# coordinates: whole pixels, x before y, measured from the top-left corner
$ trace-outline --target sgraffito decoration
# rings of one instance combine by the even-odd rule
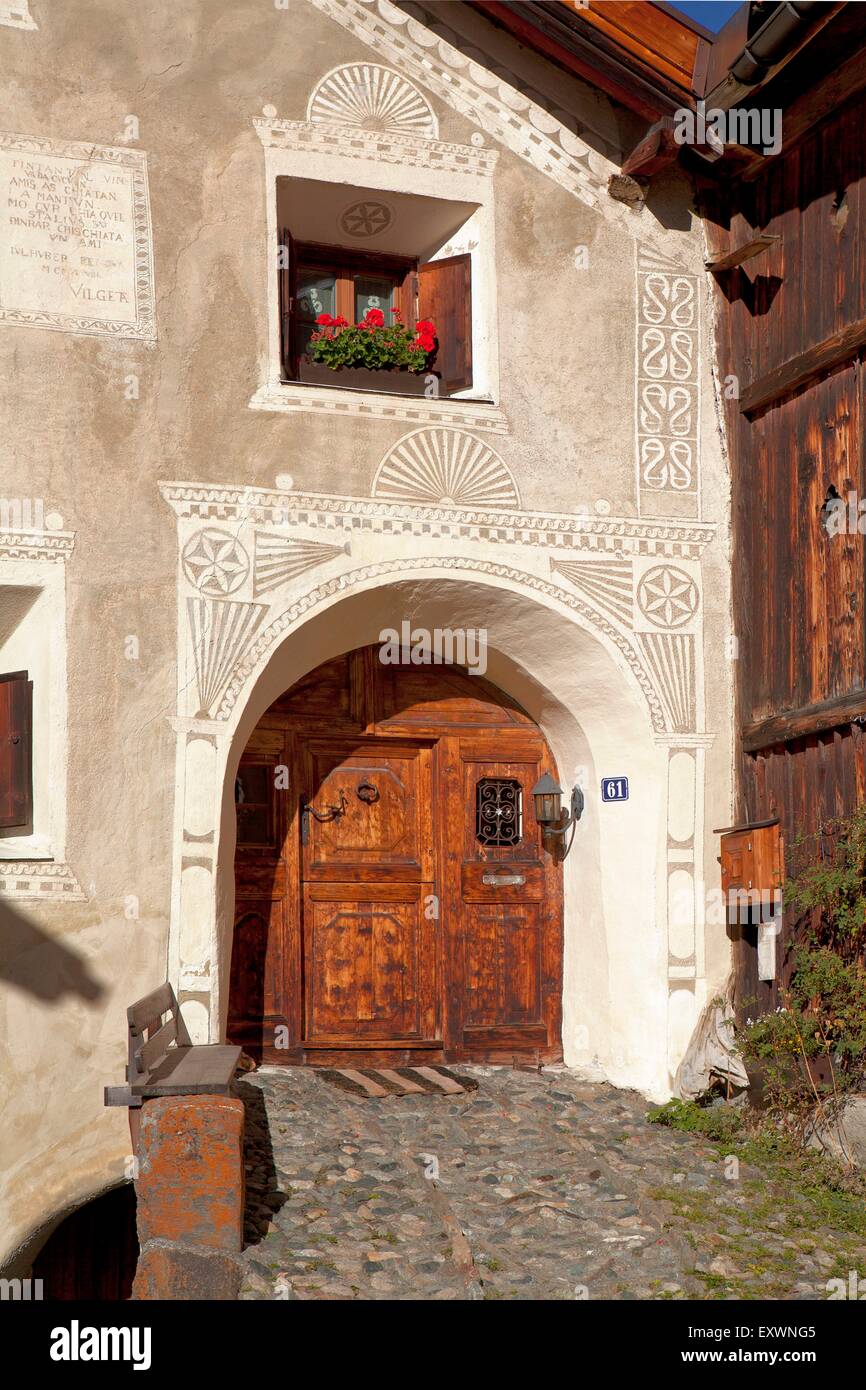
[[[257,532],[255,541],[254,592],[256,596],[273,590],[287,583],[295,577],[345,553],[350,554],[350,543],[335,545],[293,538],[265,532]]]
[[[491,508],[498,507],[508,508],[519,507],[520,499],[513,476],[494,449],[486,442],[463,430],[447,428],[420,429],[406,436],[391,448],[377,470],[372,489],[372,496],[392,501]]]
[[[378,133],[400,133],[433,138],[438,137],[438,122],[430,104],[416,87],[398,72],[377,64],[355,63],[335,68],[318,83],[309,100],[307,116],[308,121],[355,127]]]
[[[637,247],[636,388],[637,485],[640,514],[700,516],[699,431],[699,285],[697,277],[683,272],[681,268],[645,247]]]
[[[0,323],[152,343],[156,336],[152,235],[146,154],[140,150],[0,132]]]

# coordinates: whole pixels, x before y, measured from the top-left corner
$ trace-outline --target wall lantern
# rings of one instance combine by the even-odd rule
[[[585,799],[581,789],[575,785],[572,791],[569,812],[562,809],[563,790],[549,773],[544,773],[534,787],[532,793],[534,801],[536,819],[542,830],[543,840],[553,836],[560,836],[558,859],[565,860],[573,842],[576,825],[584,809]],[[571,826],[571,836],[566,848],[564,836]]]

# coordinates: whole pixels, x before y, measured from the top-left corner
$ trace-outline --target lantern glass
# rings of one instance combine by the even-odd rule
[[[544,775],[533,789],[536,819],[539,824],[545,825],[558,824],[561,816],[561,806],[562,790],[548,773]]]

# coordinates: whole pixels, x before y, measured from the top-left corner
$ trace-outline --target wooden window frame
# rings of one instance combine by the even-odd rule
[[[289,273],[290,294],[288,307],[282,311],[289,316],[288,331],[281,335],[283,350],[282,372],[284,381],[301,382],[300,363],[294,350],[298,280],[300,269],[334,275],[336,280],[335,315],[345,317],[350,324],[355,322],[355,279],[364,275],[392,278],[395,282],[394,305],[408,327],[413,328],[417,319],[418,273],[418,259],[397,256],[314,242],[294,242]]]
[[[32,832],[34,809],[33,786],[33,684],[26,669],[0,674],[0,684],[16,682],[23,687],[16,739],[23,742],[21,757],[21,778],[17,799],[13,793],[8,814],[0,813],[0,836],[5,836],[11,832],[17,835]],[[0,736],[9,738],[4,720],[4,726],[0,731]]]

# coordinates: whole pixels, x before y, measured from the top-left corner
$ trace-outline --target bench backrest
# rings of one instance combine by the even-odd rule
[[[178,1041],[182,1027],[177,1001],[172,987],[168,982],[128,1007],[127,1014],[129,1031],[127,1081],[132,1085],[147,1077],[150,1072],[162,1059],[171,1045]]]

